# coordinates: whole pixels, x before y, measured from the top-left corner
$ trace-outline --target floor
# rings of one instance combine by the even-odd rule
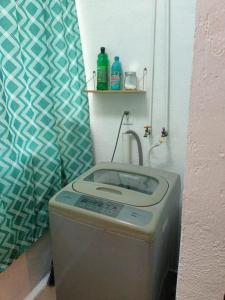
[[[165,282],[164,286],[162,290],[161,300],[175,300],[176,282],[176,274],[170,272]],[[55,289],[55,287],[50,286],[52,287],[47,286],[35,299],[36,300],[56,300]]]
[[[47,286],[35,299],[36,300],[56,300],[55,289],[55,287],[51,287]]]

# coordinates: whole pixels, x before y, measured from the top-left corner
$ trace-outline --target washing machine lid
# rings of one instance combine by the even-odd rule
[[[92,168],[77,179],[72,185],[73,190],[85,194],[112,200],[134,206],[141,207],[151,206],[160,202],[165,195],[168,189],[168,184],[165,179],[155,174],[153,169],[136,166],[110,163],[101,163]]]

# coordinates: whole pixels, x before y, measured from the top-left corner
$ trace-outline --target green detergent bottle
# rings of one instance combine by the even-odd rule
[[[101,51],[99,55],[98,54],[97,65],[97,90],[108,90],[109,82],[108,78],[109,66],[109,60],[107,55],[105,52],[105,48],[103,47],[101,47]]]

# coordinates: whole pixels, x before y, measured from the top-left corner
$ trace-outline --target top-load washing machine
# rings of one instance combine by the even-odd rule
[[[158,300],[163,280],[171,263],[177,252],[178,214],[180,191],[180,180],[178,175],[160,170],[138,166],[110,163],[101,163],[92,168],[64,188],[51,199],[49,204],[50,220],[50,227],[53,249],[53,256],[56,284],[56,300]]]

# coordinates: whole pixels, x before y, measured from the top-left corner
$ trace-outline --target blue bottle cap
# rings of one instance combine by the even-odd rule
[[[115,61],[119,61],[119,56],[115,56],[114,60],[115,58]]]

